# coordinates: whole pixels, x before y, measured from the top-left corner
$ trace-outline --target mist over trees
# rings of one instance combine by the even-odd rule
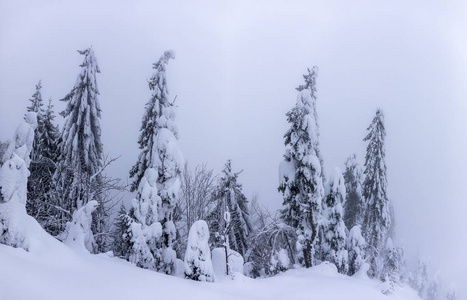
[[[214,282],[216,265],[210,250],[224,251],[223,271],[231,277],[234,269],[252,278],[273,276],[293,268],[310,268],[325,262],[335,265],[339,273],[350,276],[363,272],[382,283],[381,292],[391,294],[401,285],[408,284],[425,300],[440,299],[441,275],[429,271],[429,262],[420,260],[415,270],[410,270],[407,264],[403,246],[397,244],[394,229],[394,211],[387,190],[388,185],[385,146],[386,134],[383,111],[378,108],[363,140],[367,145],[363,169],[354,153],[346,159],[344,173],[336,166],[329,176],[325,176],[324,162],[319,145],[319,134],[317,86],[318,67],[308,68],[303,84],[298,87],[296,101],[285,115],[289,127],[284,136],[284,155],[279,164],[279,191],[283,200],[282,209],[273,213],[260,204],[257,196],[250,199],[243,193],[240,170],[234,169],[232,160],[228,159],[219,175],[205,164],[190,169],[179,148],[175,98],[169,98],[167,71],[169,61],[176,58],[174,51],[166,51],[153,66],[154,72],[148,81],[150,96],[145,106],[138,139],[140,153],[129,174],[132,181],[128,189],[135,194],[130,203],[122,203],[117,195],[126,188],[119,179],[110,177],[106,172],[106,167],[116,159],[105,156],[100,121],[104,112],[100,107],[97,79],[100,71],[93,48],[77,51],[84,57],[75,85],[63,99],[67,108],[60,114],[65,120],[62,130],[56,125],[52,99],[44,109],[41,80],[35,87],[24,119],[9,143],[0,143],[1,170],[0,183],[7,181],[8,171],[5,164],[14,165],[22,172],[18,182],[27,180],[27,189],[15,198],[9,189],[2,186],[0,203],[15,201],[51,235],[73,248],[94,253],[109,253],[142,268],[199,281]],[[25,238],[14,234],[12,217],[4,206],[0,206],[0,220],[4,230],[0,237],[1,244],[29,249]],[[456,299],[455,289],[451,289],[446,299]]]

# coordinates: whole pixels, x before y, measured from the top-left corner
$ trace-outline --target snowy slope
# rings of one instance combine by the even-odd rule
[[[379,291],[377,282],[344,276],[336,273],[334,267],[320,265],[310,269],[291,270],[275,277],[264,279],[251,279],[238,274],[234,280],[225,280],[214,283],[202,283],[160,274],[153,271],[140,269],[120,259],[97,255],[76,252],[45,234],[41,234],[40,239],[35,239],[30,252],[0,244],[0,299],[4,300],[79,299],[136,299],[140,300],[149,299],[224,299],[344,299],[399,300],[397,299],[419,300],[414,291],[406,287],[398,289],[394,295],[386,296]]]

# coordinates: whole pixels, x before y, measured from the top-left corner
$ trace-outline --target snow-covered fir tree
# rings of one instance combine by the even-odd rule
[[[392,239],[389,237],[386,243],[386,247],[383,251],[381,257],[377,258],[377,261],[382,265],[377,268],[381,270],[379,275],[381,280],[388,282],[389,286],[388,293],[392,293],[396,286],[400,284],[405,271],[405,263],[404,252],[402,247],[394,246]]]
[[[451,285],[448,292],[447,291],[446,300],[457,300],[457,295],[455,287],[452,283]]]
[[[439,295],[440,288],[441,282],[440,277],[438,272],[436,272],[432,278],[428,286],[426,294],[426,300],[437,300]]]
[[[311,103],[311,107],[315,124],[317,141],[316,139],[316,147],[315,151],[318,158],[321,166],[321,170],[324,170],[324,165],[322,156],[320,151],[319,144],[319,126],[317,110],[316,102],[317,98],[316,93],[317,93],[316,84],[316,80],[318,73],[318,67],[313,65],[313,69],[307,68],[307,74],[304,74],[303,76],[305,83],[304,85],[300,85],[295,89],[300,92],[304,90],[308,90],[313,101]],[[325,182],[325,175],[323,171],[321,175],[323,178],[323,182]]]
[[[212,282],[214,281],[214,272],[211,257],[211,252],[208,243],[209,237],[210,235],[207,223],[203,220],[199,220],[194,223],[191,228],[188,236],[188,240],[184,263],[185,272],[184,270],[185,277],[194,280]]]
[[[176,233],[173,221],[173,213],[180,189],[181,183],[181,174],[184,162],[183,157],[178,147],[178,132],[175,120],[175,107],[173,102],[169,100],[166,77],[166,67],[169,60],[175,58],[174,51],[166,51],[153,67],[155,71],[149,81],[149,87],[152,92],[152,96],[146,105],[146,110],[142,120],[141,133],[138,141],[141,151],[137,162],[130,171],[130,175],[134,180],[131,186],[131,192],[141,187],[141,181],[149,168],[155,169],[155,175],[157,194],[160,199],[160,208],[158,215],[148,214],[146,221],[146,226],[151,226],[147,222],[160,222],[163,229],[161,242],[155,242],[151,248],[156,257],[156,268],[160,271],[171,275],[174,270],[177,255],[173,249],[173,242]],[[142,200],[139,192],[136,201]],[[144,220],[139,220],[144,226]]]
[[[29,240],[26,223],[31,222],[26,218],[31,218],[27,215],[25,206],[27,197],[27,181],[30,174],[28,168],[30,155],[33,147],[34,135],[34,131],[37,125],[37,114],[33,112],[29,112],[25,114],[24,121],[17,127],[13,139],[3,157],[3,163],[0,169],[0,244],[3,244],[15,247],[20,247],[26,250],[29,250]]]
[[[60,134],[58,125],[54,123],[55,115],[53,108],[52,101],[50,97],[48,104],[44,114],[42,120],[43,129],[40,142],[41,146],[40,148],[41,150],[40,154],[42,158],[46,158],[50,160],[55,161],[58,155],[57,144]]]
[[[112,250],[115,256],[129,261],[130,252],[132,247],[130,230],[131,224],[134,221],[129,214],[124,205],[121,205],[120,211],[119,211],[114,223],[113,239]]]
[[[367,151],[365,161],[365,179],[363,185],[363,194],[366,205],[362,227],[363,235],[367,243],[366,256],[371,266],[370,272],[372,276],[377,276],[378,269],[377,260],[381,253],[384,250],[391,226],[391,204],[387,195],[387,184],[385,154],[385,139],[386,135],[383,112],[378,108],[371,124],[368,128],[369,134],[363,139],[368,142]]]
[[[283,195],[283,202],[282,217],[287,225],[296,228],[298,240],[297,249],[299,253],[299,260],[302,265],[309,267],[313,266],[316,247],[318,240],[318,233],[321,214],[321,208],[324,192],[322,170],[322,160],[320,159],[316,107],[315,85],[316,79],[316,71],[314,67],[310,74],[306,87],[300,88],[295,106],[287,114],[287,120],[291,126],[284,136],[286,149],[283,161],[280,166],[280,184],[278,189]]]
[[[135,217],[133,223],[137,223],[139,225],[131,225],[135,230],[132,234],[136,243],[142,243],[143,240],[147,242],[147,245],[154,262],[159,264],[162,260],[163,241],[160,239],[162,235],[162,226],[159,221],[163,212],[162,209],[162,201],[157,188],[158,172],[153,168],[148,168],[140,182],[138,191],[136,197],[132,201],[132,207],[130,214]],[[139,255],[138,257],[145,261],[149,261],[146,257]],[[136,236],[140,235],[139,231],[144,235],[144,239]],[[137,262],[133,262],[137,264],[144,265],[146,263]],[[142,245],[137,248],[144,249]],[[156,265],[155,265],[150,268],[156,268]]]
[[[57,149],[57,142],[60,135],[58,125],[54,124],[54,120],[55,116],[50,98],[48,105],[45,111],[40,118],[42,129],[36,130],[36,134],[40,134],[40,139],[37,141],[36,137],[33,147],[33,154],[30,169],[31,174],[28,180],[28,199],[26,207],[28,214],[34,217],[46,231],[55,236],[60,233],[60,229],[57,223],[57,218],[60,212],[55,208],[57,207],[56,198],[52,195],[54,191],[53,176],[56,169],[57,159],[58,154]]]
[[[328,181],[326,195],[323,206],[324,208],[322,221],[321,225],[323,230],[323,239],[321,245],[321,253],[323,260],[329,261],[336,265],[340,273],[346,274],[348,270],[348,252],[346,248],[346,242],[347,238],[346,229],[343,218],[343,206],[345,201],[346,193],[344,179],[339,168],[335,168]]]
[[[138,157],[138,160],[130,171],[130,176],[133,180],[129,191],[137,191],[139,183],[144,175],[145,170],[153,165],[155,159],[153,158],[156,138],[159,129],[164,128],[168,129],[177,139],[178,135],[177,125],[174,120],[175,114],[175,107],[173,102],[169,98],[169,93],[167,85],[166,70],[169,60],[175,58],[175,52],[172,50],[165,52],[158,62],[152,64],[155,71],[148,82],[149,88],[152,92],[152,96],[146,104],[138,141],[139,147],[142,150]]]
[[[60,154],[58,161],[58,166],[54,176],[59,191],[62,197],[59,201],[60,207],[71,213],[85,205],[92,200],[96,200],[100,205],[102,201],[101,195],[96,193],[95,186],[101,184],[102,180],[103,154],[103,145],[101,141],[101,130],[100,126],[101,110],[98,98],[99,94],[97,83],[97,75],[100,71],[93,49],[89,48],[83,51],[78,51],[84,58],[79,75],[73,88],[61,101],[67,102],[66,109],[59,114],[66,118],[58,147]],[[101,232],[105,216],[103,204],[96,211],[93,226],[93,233]],[[97,247],[101,247],[100,242]],[[103,249],[95,249],[98,251]]]
[[[363,220],[363,217],[365,206],[363,195],[363,189],[362,189],[364,178],[363,170],[357,162],[357,158],[355,154],[354,154],[348,158],[345,163],[346,168],[344,174],[345,183],[346,189],[346,199],[344,208],[345,210],[344,217],[344,221],[346,225],[349,230],[358,224],[361,225]]]
[[[420,258],[418,260],[416,269],[410,282],[409,283],[413,289],[415,289],[420,297],[420,298],[425,299],[426,293],[429,283],[429,273],[430,263],[428,259],[422,258],[424,259]]]
[[[365,256],[365,252],[366,243],[361,233],[361,229],[360,225],[356,225],[350,230],[347,243],[348,257],[349,267],[348,271],[348,275],[352,275],[359,271],[361,267],[365,261],[364,256]]]
[[[37,114],[37,127],[35,130],[33,146],[31,153],[31,157],[32,161],[36,161],[39,159],[41,151],[41,142],[42,134],[44,130],[43,125],[43,120],[45,112],[44,107],[41,91],[42,87],[40,79],[36,86],[36,90],[29,101],[32,103],[27,108],[27,112],[33,112]]]
[[[228,240],[228,245],[230,248],[244,256],[248,249],[247,239],[252,229],[250,219],[248,207],[248,201],[242,190],[242,186],[238,181],[238,174],[232,171],[231,161],[229,159],[223,168],[222,173],[219,179],[217,188],[214,194],[211,205],[210,213],[208,217],[208,221],[217,246],[223,246],[227,238]],[[228,213],[230,224],[224,216]]]

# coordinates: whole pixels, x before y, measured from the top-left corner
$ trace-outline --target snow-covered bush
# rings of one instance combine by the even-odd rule
[[[132,222],[128,233],[131,238],[131,248],[130,250],[129,261],[139,267],[146,269],[155,269],[154,255],[151,252],[147,242],[147,238],[146,238],[142,229],[142,225],[137,222]]]
[[[24,229],[23,218],[27,216],[25,207],[27,190],[27,179],[29,172],[23,159],[14,153],[11,158],[4,163],[0,169],[0,243],[15,247],[21,247],[27,250],[28,246],[27,234]]]
[[[93,200],[90,201],[84,206],[74,212],[73,215],[72,221],[66,224],[66,228],[64,242],[66,244],[72,248],[79,251],[87,251],[91,253],[94,251],[94,247],[96,246],[94,236],[91,230],[92,220],[92,214],[96,209],[99,205],[97,201]]]
[[[24,120],[17,128],[15,132],[14,136],[2,158],[2,162],[5,162],[11,158],[13,153],[17,154],[20,158],[24,160],[26,168],[29,168],[30,160],[30,154],[33,146],[34,138],[34,132],[37,126],[37,114],[33,112],[27,112],[24,116]]]
[[[214,272],[211,258],[211,254],[208,243],[209,237],[209,231],[208,226],[205,221],[199,220],[194,223],[190,229],[185,257],[185,277],[193,280],[202,281],[207,281],[211,282],[214,281]]]
[[[226,261],[226,248],[214,248],[212,251],[212,262],[216,278],[223,278],[227,276]],[[242,256],[237,252],[231,249],[230,248],[228,253],[229,274],[233,275],[238,272],[243,274],[243,270],[244,260]]]
[[[25,208],[27,197],[27,180],[30,173],[28,169],[34,137],[34,130],[37,125],[37,117],[36,113],[30,112],[25,114],[24,121],[17,128],[13,139],[3,157],[3,164],[0,169],[0,243],[16,247],[21,247],[28,250],[29,243],[25,229],[25,220],[28,216]]]
[[[349,265],[348,274],[352,275],[359,271],[362,265],[365,262],[364,257],[364,251],[366,244],[364,239],[361,233],[361,229],[360,225],[356,225],[350,230],[347,242],[348,258]]]
[[[269,217],[266,223],[256,230],[253,233],[249,240],[251,244],[251,250],[247,259],[252,262],[251,271],[248,276],[253,278],[267,276],[271,276],[290,268],[296,261],[296,250],[295,246],[297,241],[296,230],[292,227],[285,224],[280,219]],[[279,260],[279,252],[281,252],[282,259]],[[282,257],[285,253],[288,258]],[[280,264],[276,264],[280,261]]]
[[[324,201],[323,219],[321,224],[323,232],[323,239],[321,245],[321,253],[323,260],[326,260],[336,265],[340,273],[346,274],[348,270],[348,253],[346,249],[346,229],[343,218],[343,205],[345,201],[346,193],[344,179],[339,168],[335,168],[331,176],[327,185],[327,195]]]
[[[277,274],[281,272],[283,272],[289,269],[291,264],[289,256],[286,250],[281,248],[273,253],[271,257],[270,263],[269,270],[272,274]]]

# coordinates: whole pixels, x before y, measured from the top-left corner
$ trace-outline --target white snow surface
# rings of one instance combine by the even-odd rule
[[[154,299],[154,287],[165,287],[158,290],[158,299],[224,299],[285,299],[346,299],[397,300],[401,299],[413,300],[420,299],[413,290],[407,287],[398,288],[393,295],[383,295],[378,288],[378,282],[367,279],[355,278],[339,274],[328,267],[319,266],[309,269],[290,270],[275,277],[263,279],[251,279],[236,273],[235,280],[226,280],[216,283],[197,282],[138,268],[123,260],[102,255],[93,255],[74,251],[37,228],[38,224],[28,224],[32,235],[30,252],[0,244],[0,265],[3,269],[0,273],[0,299],[25,300],[31,299],[40,300],[66,299],[70,300],[93,299],[136,299],[140,300]],[[31,223],[36,222],[31,218]]]
[[[309,269],[290,270],[275,277],[263,279],[250,279],[237,273],[234,280],[225,280],[215,283],[197,282],[138,268],[123,260],[105,255],[94,255],[76,252],[42,231],[35,229],[33,242],[29,252],[0,244],[0,265],[3,269],[0,273],[0,298],[11,300],[55,300],[110,299],[114,300],[127,299],[155,299],[154,288],[158,287],[157,299],[201,299],[205,300],[254,299],[326,299],[331,300],[335,299],[408,300],[420,300],[415,292],[407,287],[398,288],[393,295],[383,295],[378,288],[378,282],[367,279],[354,278],[339,274],[327,267],[319,266]]]

